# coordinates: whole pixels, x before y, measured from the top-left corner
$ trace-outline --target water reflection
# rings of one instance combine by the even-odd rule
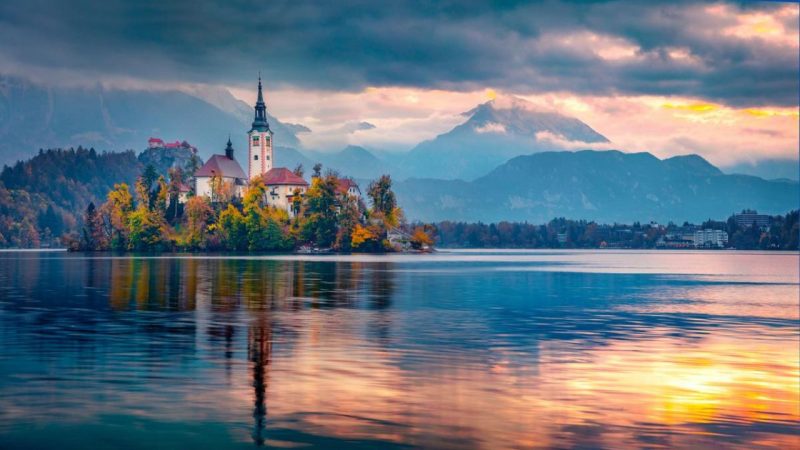
[[[134,258],[78,257],[62,254],[0,254],[0,448],[49,447],[47,436],[62,435],[61,448],[97,448],[98,435],[107,446],[228,448],[259,446],[337,448],[535,448],[708,447],[773,448],[798,446],[800,411],[800,357],[798,347],[798,276],[792,264],[798,255],[728,254],[724,269],[716,273],[708,268],[718,255],[692,254],[684,266],[702,268],[695,274],[676,275],[674,255],[645,254],[634,272],[635,255],[615,261],[606,254],[481,254],[431,258]],[[762,270],[748,279],[747,268]]]

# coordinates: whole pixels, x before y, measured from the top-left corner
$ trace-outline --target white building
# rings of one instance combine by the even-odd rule
[[[235,197],[241,197],[247,184],[247,177],[239,164],[234,158],[234,150],[229,138],[224,155],[215,154],[195,173],[195,195],[200,196],[205,196],[214,201],[219,201],[222,194],[225,193]],[[219,177],[221,186],[214,187],[212,182],[215,177]]]
[[[704,229],[706,230],[697,230],[694,234],[694,246],[698,248],[721,248],[726,246],[728,241],[728,235],[726,231],[720,230]]]
[[[357,183],[353,180],[349,178],[340,178],[338,183],[337,190],[338,195],[347,195],[353,197],[357,200],[361,197],[361,192],[359,187]]]
[[[268,205],[281,209],[286,210],[290,215],[294,215],[292,208],[293,201],[296,195],[304,196],[309,185],[303,178],[295,174],[286,168],[273,168],[262,176],[266,187],[266,201]]]

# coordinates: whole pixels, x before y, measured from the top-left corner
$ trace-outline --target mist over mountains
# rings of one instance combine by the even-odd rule
[[[117,89],[106,89],[101,86],[89,87],[42,87],[14,77],[0,77],[0,165],[30,158],[41,148],[93,147],[97,150],[121,151],[129,149],[142,150],[151,136],[160,137],[166,141],[185,140],[198,147],[203,158],[222,151],[229,134],[236,147],[245,149],[246,137],[243,130],[248,130],[252,120],[252,108],[234,97],[225,89],[199,90],[206,98],[175,90],[158,91]],[[298,146],[299,142],[294,132],[270,115],[269,119],[277,140],[285,145]]]
[[[488,168],[496,167],[514,156],[561,148],[558,141],[578,142],[587,145],[605,143],[609,140],[581,121],[555,112],[536,110],[528,102],[512,97],[496,99],[480,105],[464,114],[468,119],[450,131],[417,145],[401,160],[401,167],[405,173],[416,177],[470,180],[486,174]]]
[[[419,144],[404,154],[390,154],[352,145],[337,151],[319,151],[302,147],[297,133],[313,132],[301,124],[284,123],[269,115],[268,121],[276,136],[276,165],[292,168],[302,163],[308,175],[316,162],[360,181],[365,192],[367,181],[387,172],[396,180],[397,193],[409,219],[483,221],[513,220],[539,222],[558,216],[604,221],[665,220],[697,220],[725,216],[744,208],[756,208],[765,213],[783,213],[798,206],[797,182],[784,180],[768,181],[754,176],[728,175],[695,154],[661,160],[648,153],[625,153],[618,151],[572,151],[568,149],[608,148],[609,139],[579,120],[553,111],[541,110],[515,97],[503,97],[479,105],[464,113],[464,122],[449,131]],[[92,88],[45,88],[11,77],[0,77],[0,163],[7,164],[30,157],[41,148],[81,146],[104,150],[143,150],[150,135],[169,141],[186,140],[197,147],[204,160],[214,153],[221,153],[229,132],[241,162],[246,150],[245,132],[252,121],[252,107],[221,88],[154,91]],[[768,179],[793,178],[790,161],[750,166]],[[736,169],[747,173],[747,164]]]

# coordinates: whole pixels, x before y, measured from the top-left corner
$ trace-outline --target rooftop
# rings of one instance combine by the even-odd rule
[[[263,175],[264,184],[268,186],[281,185],[289,185],[308,186],[308,183],[301,177],[295,174],[291,171],[289,169],[280,167],[281,168],[273,168]]]
[[[247,178],[239,163],[235,159],[231,159],[223,155],[218,155],[216,154],[211,156],[207,162],[198,170],[195,176],[200,177],[211,177],[216,175],[224,177],[243,179]]]

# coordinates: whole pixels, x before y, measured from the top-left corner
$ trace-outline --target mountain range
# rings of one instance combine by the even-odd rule
[[[797,181],[768,181],[754,176],[726,174],[697,155],[679,156],[661,160],[649,153],[625,153],[613,150],[603,151],[571,151],[543,152],[513,158],[484,176],[470,182],[460,180],[408,179],[396,184],[398,199],[414,218],[424,221],[456,220],[494,222],[501,220],[541,223],[556,217],[593,220],[607,223],[641,221],[678,222],[687,221],[698,222],[711,218],[722,218],[746,208],[756,208],[763,213],[776,214],[797,208],[800,201]]]
[[[786,179],[769,181],[754,176],[728,175],[695,154],[661,160],[648,153],[625,153],[617,151],[565,151],[578,145],[587,148],[608,147],[608,138],[578,119],[538,108],[515,97],[502,97],[482,104],[464,113],[465,121],[451,130],[419,144],[405,154],[392,155],[352,145],[335,152],[303,148],[297,134],[312,131],[300,124],[283,123],[273,116],[268,117],[276,142],[275,165],[292,168],[302,163],[308,175],[316,162],[365,183],[387,172],[395,178],[398,197],[410,219],[431,220],[497,221],[501,220],[544,221],[556,216],[607,221],[658,220],[701,220],[711,217],[723,217],[742,208],[756,208],[768,213],[781,213],[798,206],[797,183]],[[221,152],[229,132],[240,161],[244,161],[245,135],[252,119],[252,107],[221,88],[192,88],[158,91],[98,87],[46,88],[12,77],[0,77],[0,164],[29,158],[39,148],[82,146],[105,150],[142,149],[150,135],[169,140],[186,140],[197,147],[202,159]],[[789,178],[798,163],[787,162],[751,167],[769,178]]]

